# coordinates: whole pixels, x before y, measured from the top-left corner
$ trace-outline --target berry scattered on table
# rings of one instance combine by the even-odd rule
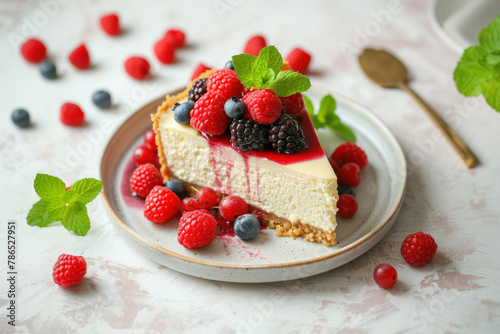
[[[192,75],[190,80],[193,80],[199,77],[200,75],[208,70],[211,70],[211,68],[207,66],[202,63],[200,63],[195,69]]]
[[[156,142],[156,135],[153,129],[151,129],[147,131],[144,136],[144,142],[148,148],[152,151],[156,153],[158,150]]]
[[[73,66],[80,70],[82,70],[87,69],[90,65],[90,56],[85,44],[81,44],[71,52],[69,56],[69,60]]]
[[[300,151],[307,147],[304,134],[295,117],[287,114],[282,114],[278,120],[271,125],[271,134],[269,138],[273,149],[279,153],[285,153],[289,154]]]
[[[77,105],[73,103],[64,103],[61,108],[60,117],[61,122],[66,125],[71,126],[79,126],[83,124],[85,120],[85,115],[81,108]]]
[[[250,119],[236,119],[231,122],[230,126],[231,142],[233,146],[243,151],[252,150],[262,150],[269,146],[270,141],[269,140],[270,131],[268,126],[257,123]]]
[[[166,187],[169,189],[179,197],[179,199],[183,199],[187,194],[187,192],[184,185],[180,180],[171,178],[173,179],[169,179],[165,184],[165,188]]]
[[[102,109],[106,109],[110,107],[111,105],[111,96],[108,91],[101,90],[97,90],[92,96],[92,100],[95,105],[99,108]]]
[[[175,55],[176,47],[171,40],[165,39],[165,38],[156,42],[154,46],[154,52],[156,57],[161,63],[166,64],[172,64],[175,60]]]
[[[236,119],[242,118],[245,115],[246,111],[246,107],[242,100],[238,98],[233,96],[226,101],[224,105],[224,109],[226,114],[229,118]]]
[[[349,162],[342,165],[339,170],[337,174],[339,184],[344,185],[349,185],[355,188],[358,186],[361,180],[361,171],[357,163]]]
[[[191,118],[190,122],[191,126],[204,133],[210,135],[220,135],[225,132],[229,125],[229,119],[224,111],[224,104],[227,99],[223,96],[215,92],[211,92],[209,91],[196,102],[192,111],[191,112]]]
[[[178,29],[169,29],[166,33],[164,37],[164,39],[168,41],[170,43],[177,48],[184,46],[185,42],[186,36],[184,32]]]
[[[58,76],[57,75],[56,67],[53,61],[49,60],[44,60],[40,65],[40,72],[43,77],[47,79],[54,79]]]
[[[14,124],[21,128],[25,128],[29,126],[30,124],[30,116],[27,110],[23,109],[17,109],[12,112],[11,117],[12,120]]]
[[[127,59],[124,64],[126,72],[133,78],[139,80],[143,80],[147,78],[149,74],[150,68],[149,62],[143,57],[134,56]]]
[[[137,167],[134,171],[131,177],[129,182],[130,186],[130,190],[140,196],[145,198],[154,187],[163,184],[163,178],[161,174],[158,170],[154,165],[150,163],[146,163]]]
[[[157,155],[145,145],[140,145],[134,150],[133,155],[133,159],[138,165],[142,165],[148,163],[154,164],[156,159]]]
[[[229,196],[225,197],[220,201],[219,206],[219,210],[222,217],[227,220],[232,222],[239,216],[248,213],[248,208],[247,204],[241,197],[234,195]]]
[[[244,49],[243,53],[250,54],[254,56],[258,56],[259,52],[263,48],[267,45],[265,38],[261,35],[255,35],[248,40],[244,48]]]
[[[198,192],[198,197],[199,207],[202,209],[209,209],[217,205],[218,201],[218,196],[216,192],[212,189],[207,187],[202,187]]]
[[[178,242],[185,247],[191,249],[202,247],[212,242],[215,238],[217,227],[217,223],[214,217],[204,211],[198,210],[185,212],[181,217],[179,223],[178,238]]]
[[[176,215],[179,211],[179,207],[181,202],[179,198],[176,194],[166,187],[161,186],[157,185],[150,191],[145,200],[144,216],[149,220],[155,223],[160,224],[164,223]]]
[[[188,94],[188,98],[190,101],[197,102],[207,91],[207,82],[208,78],[202,78],[204,79],[199,79],[195,81],[190,89],[189,88]]]
[[[230,60],[226,62],[224,66],[224,68],[228,69],[233,70],[235,69],[233,64],[232,60]]]
[[[58,258],[53,268],[52,276],[55,283],[63,287],[68,287],[80,283],[83,279],[87,271],[87,265],[85,259],[81,256],[77,256],[62,254]]]
[[[305,102],[303,97],[301,93],[296,93],[286,97],[278,97],[281,101],[282,107],[282,112],[295,116],[306,110]]]
[[[353,196],[349,194],[341,194],[337,202],[338,211],[337,213],[342,217],[347,218],[351,218],[357,212],[358,208],[358,203],[357,199]]]
[[[251,214],[245,214],[238,217],[237,218],[234,223],[234,231],[236,235],[241,239],[245,240],[252,239],[257,235],[260,229],[260,224],[258,218]]]
[[[200,204],[196,198],[192,197],[186,197],[182,199],[182,201],[180,207],[181,212],[184,212],[197,210],[201,209],[200,206]]]
[[[226,100],[232,97],[242,97],[243,86],[239,79],[237,74],[235,71],[228,69],[221,69],[212,73],[209,77],[207,83],[207,92],[215,92],[225,97]]]
[[[288,55],[285,59],[289,64],[292,70],[304,74],[306,73],[310,63],[311,59],[311,55],[305,51],[300,48],[294,48]]]
[[[192,101],[187,101],[182,103],[177,103],[175,104],[173,109],[174,113],[174,120],[178,123],[184,125],[190,124],[191,116],[191,112],[196,104]]]
[[[351,162],[356,163],[360,169],[364,168],[368,162],[366,154],[360,147],[355,144],[350,142],[346,142],[338,147],[332,154],[331,157],[333,160],[337,161],[340,166],[346,163]]]
[[[243,101],[247,109],[247,113],[245,114],[245,118],[251,118],[256,122],[262,124],[270,124],[276,121],[280,116],[282,109],[281,101],[273,91],[269,89],[265,89],[261,90],[255,90],[243,96]]]
[[[120,34],[121,29],[118,15],[114,13],[106,15],[103,15],[100,19],[100,25],[103,31],[107,34],[111,36],[116,36]]]
[[[339,195],[346,194],[352,195],[352,196],[356,197],[356,191],[352,186],[348,185],[339,185],[337,189]]]
[[[377,266],[374,270],[373,275],[375,283],[380,287],[386,289],[391,288],[397,281],[398,276],[396,269],[392,266],[386,263],[382,263]]]
[[[408,235],[403,242],[401,248],[401,253],[405,261],[410,264],[414,266],[420,266],[425,264],[431,260],[434,256],[437,250],[437,245],[435,241],[431,235],[422,232],[418,232],[413,234]]]
[[[34,63],[38,63],[45,59],[47,51],[46,47],[40,40],[33,38],[29,38],[31,39],[26,40],[21,47],[21,53],[24,59],[29,62]]]

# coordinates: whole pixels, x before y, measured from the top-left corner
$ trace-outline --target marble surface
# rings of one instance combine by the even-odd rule
[[[432,30],[432,2],[408,1],[313,1],[309,2],[220,0],[204,1],[113,1],[29,0],[0,2],[0,102],[3,120],[0,124],[1,232],[0,332],[39,333],[190,332],[237,333],[285,332],[294,333],[434,333],[494,333],[500,326],[500,268],[498,264],[500,208],[499,175],[500,114],[492,110],[482,98],[465,98],[457,92],[451,75],[460,56]],[[387,124],[401,144],[408,160],[408,191],[398,220],[384,239],[366,254],[339,268],[317,276],[294,281],[269,284],[240,284],[211,281],[191,277],[161,266],[134,252],[112,227],[98,198],[88,206],[92,227],[87,237],[77,237],[59,226],[41,229],[26,225],[26,214],[37,198],[32,186],[36,172],[57,175],[69,185],[82,177],[97,177],[97,165],[104,145],[116,127],[142,105],[184,84],[199,61],[220,68],[231,55],[241,52],[247,37],[261,32],[285,54],[298,45],[311,52],[314,58],[309,73],[313,84],[332,89],[368,107]],[[436,109],[477,154],[482,164],[468,171],[419,106],[404,91],[380,89],[363,76],[355,56],[366,45],[391,49],[409,66],[412,87]],[[398,252],[405,235],[421,230],[434,236],[440,249],[431,263],[419,268],[409,267]],[[28,36],[38,36],[44,41],[61,74],[56,81],[44,81],[35,66],[26,63],[19,55],[19,41]],[[7,324],[6,237],[8,220],[17,222],[17,246],[16,329]],[[85,256],[89,270],[83,282],[72,289],[63,289],[52,282],[51,269],[61,252]],[[154,57],[151,46],[170,27],[179,27],[187,31],[188,46],[178,52],[175,65],[161,65]],[[143,82],[132,81],[123,71],[123,60],[134,54],[146,56],[152,64],[153,78]],[[86,112],[87,124],[79,128],[64,127],[58,120],[60,106],[67,101],[77,102]],[[400,281],[390,290],[382,290],[372,281],[373,268],[384,261],[397,268]],[[93,68],[82,72],[73,69],[66,59],[71,48],[85,41],[92,57]],[[115,39],[104,35],[97,25],[100,14],[116,10],[123,21],[124,33]],[[100,112],[91,104],[91,93],[102,88],[112,92],[114,109]],[[21,131],[10,122],[10,112],[19,106],[29,109],[34,126]]]

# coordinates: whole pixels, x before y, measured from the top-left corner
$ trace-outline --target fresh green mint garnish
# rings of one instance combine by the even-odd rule
[[[454,80],[459,91],[466,96],[477,96],[482,93],[488,104],[496,110],[500,112],[500,14],[496,19],[480,32],[478,36],[479,45],[470,47],[466,49],[454,72]]]
[[[272,89],[278,96],[283,97],[289,96],[299,92],[307,91],[311,85],[309,78],[301,73],[290,71],[280,72],[283,65],[283,59],[277,48],[271,45],[262,48],[257,57],[249,54],[243,54],[232,56],[233,65],[242,84],[248,88],[263,89]]]
[[[314,113],[314,108],[312,102],[304,95],[303,95],[307,110],[313,124],[316,129],[323,128],[327,127],[343,138],[351,142],[356,142],[356,137],[353,131],[349,127],[342,123],[338,115],[335,114],[336,106],[336,101],[331,95],[327,94],[322,99],[320,103],[320,107],[317,114]]]
[[[92,178],[87,178],[77,181],[68,191],[63,181],[57,177],[45,174],[37,174],[34,183],[35,192],[42,198],[33,205],[27,216],[27,223],[32,226],[45,227],[55,222],[60,221],[67,230],[72,231],[81,236],[85,236],[90,228],[90,223],[86,208],[86,204],[94,200],[100,192],[102,188],[102,182]]]

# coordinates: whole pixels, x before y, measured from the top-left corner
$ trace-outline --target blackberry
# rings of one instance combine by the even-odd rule
[[[269,138],[272,148],[279,153],[286,153],[288,154],[300,151],[307,147],[304,134],[296,118],[286,113],[282,113],[279,119],[272,123],[270,128],[271,132]]]
[[[207,91],[207,82],[208,78],[202,78],[204,79],[199,79],[193,83],[192,87],[191,88],[188,93],[188,99],[191,101],[195,102],[204,95]]]
[[[250,119],[235,119],[230,123],[231,142],[233,146],[242,150],[242,151],[253,150],[262,150],[266,148],[269,143],[269,138],[268,140],[270,134],[268,126],[261,124],[257,123]]]

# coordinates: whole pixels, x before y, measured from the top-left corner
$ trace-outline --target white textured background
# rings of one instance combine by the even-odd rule
[[[0,1],[0,178],[1,245],[0,250],[0,333],[13,331],[5,318],[7,303],[5,235],[7,220],[16,220],[18,245],[17,331],[23,333],[46,333],[181,332],[248,333],[273,332],[308,333],[405,333],[409,332],[494,333],[500,326],[499,216],[500,114],[489,108],[482,98],[466,99],[457,92],[451,76],[460,55],[448,47],[433,31],[430,20],[431,3],[422,1],[396,1],[398,11],[381,18],[378,13],[391,9],[389,1],[244,1],[237,0],[183,1],[78,1],[74,0],[20,1]],[[241,52],[247,37],[261,32],[285,54],[298,45],[311,52],[314,58],[310,70],[312,83],[338,92],[368,107],[390,127],[404,149],[409,166],[407,195],[398,220],[384,239],[369,252],[347,265],[315,277],[284,283],[248,285],[222,283],[193,278],[158,265],[130,249],[108,221],[99,199],[88,205],[92,227],[87,237],[76,237],[60,226],[41,229],[27,226],[25,216],[37,197],[31,185],[37,172],[59,175],[68,185],[83,177],[97,177],[97,163],[104,145],[117,126],[140,106],[185,83],[199,61],[220,68],[231,55]],[[437,130],[415,102],[402,91],[380,89],[363,76],[355,57],[344,53],[340,47],[348,44],[354,47],[375,46],[391,49],[408,65],[412,78],[411,84],[452,126],[479,156],[481,166],[467,171],[448,143],[431,139]],[[423,268],[411,268],[400,256],[399,249],[404,236],[420,230],[433,235],[439,246],[435,259]],[[62,76],[53,82],[42,79],[37,67],[26,63],[20,56],[17,40],[33,35],[43,39]],[[88,260],[88,273],[83,283],[72,289],[63,289],[52,283],[51,268],[60,253],[81,254]],[[152,45],[171,26],[186,30],[188,46],[179,52],[175,65],[162,65],[153,57]],[[137,83],[123,72],[123,61],[132,54],[144,55],[152,62],[153,80]],[[63,126],[58,119],[60,104],[69,101],[77,102],[86,112],[87,125],[77,129]],[[396,287],[386,291],[374,285],[371,271],[381,262],[393,263],[400,275]],[[126,32],[116,39],[105,36],[96,24],[101,13],[118,11]],[[87,44],[94,68],[80,73],[65,60],[71,49],[83,41]],[[99,111],[91,103],[91,94],[100,87],[111,91],[116,107],[110,111]],[[17,129],[10,121],[10,112],[20,106],[30,111],[34,126],[26,130]],[[367,29],[371,35],[361,39],[359,31]]]

